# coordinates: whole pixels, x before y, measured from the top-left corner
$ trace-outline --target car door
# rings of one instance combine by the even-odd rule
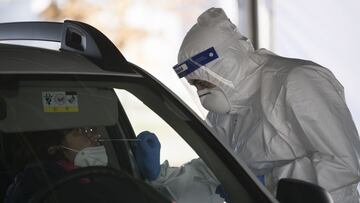
[[[161,160],[163,164],[165,160],[169,161],[170,166],[183,167],[193,160],[199,158],[204,162],[206,168],[213,173],[218,182],[207,183],[210,184],[222,184],[233,199],[242,202],[274,202],[276,201],[260,184],[252,173],[242,162],[229,153],[219,141],[215,137],[212,132],[200,118],[180,101],[180,100],[158,81],[148,74],[135,66],[131,64],[137,72],[143,73],[144,77],[132,83],[125,84],[115,90],[131,124],[135,134],[137,134],[145,130],[152,131],[157,135],[162,145]],[[191,188],[190,183],[188,188]]]

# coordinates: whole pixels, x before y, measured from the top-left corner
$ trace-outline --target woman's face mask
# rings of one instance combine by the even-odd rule
[[[197,92],[201,102],[205,109],[206,109],[212,112],[223,114],[230,112],[231,108],[230,102],[229,101],[224,93],[220,88],[216,87],[212,88],[210,88],[198,90]]]
[[[107,166],[108,162],[108,159],[105,148],[102,144],[101,146],[89,147],[87,147],[81,150],[80,151],[63,146],[63,148],[76,152],[76,155],[74,161],[74,165],[79,167],[96,166]]]
[[[65,135],[65,140],[66,146],[63,145],[62,147],[76,153],[68,153],[68,159],[74,161],[74,165],[79,167],[94,166],[106,166],[108,162],[108,158],[104,146],[100,145],[98,141],[97,141],[100,136],[96,128],[77,128],[72,130]]]

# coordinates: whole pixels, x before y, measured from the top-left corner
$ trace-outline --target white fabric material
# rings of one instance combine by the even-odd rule
[[[223,203],[224,201],[219,195],[215,193],[216,188],[219,184],[215,177],[210,170],[201,159],[196,159],[180,167],[169,167],[167,160],[161,166],[161,170],[159,178],[151,184],[160,191],[164,191],[164,187],[170,194],[170,198],[178,203]]]
[[[83,149],[78,152],[75,158],[74,163],[75,166],[83,167],[94,166],[107,166],[108,162],[108,159],[105,148],[102,144],[101,146],[92,147],[88,147]]]
[[[186,76],[190,83],[192,79],[204,80],[214,84],[221,88],[231,103],[231,110],[229,114],[223,114],[209,113],[207,118],[216,131],[218,139],[222,141],[227,148],[246,162],[256,175],[265,175],[265,185],[270,191],[275,192],[277,182],[282,178],[295,178],[318,184],[328,190],[336,203],[352,203],[359,202],[356,187],[359,181],[360,173],[360,143],[357,131],[345,102],[343,87],[329,70],[310,61],[299,60],[281,57],[263,49],[254,51],[249,41],[243,40],[233,24],[228,20],[222,9],[216,9],[212,8],[202,14],[186,36],[181,47],[178,60],[181,62],[195,54],[212,46],[218,46],[225,39],[232,38],[233,40],[220,58]],[[206,69],[210,70],[228,81],[232,81],[234,88],[209,75]],[[196,171],[187,174],[191,177],[197,175]],[[179,178],[175,176],[167,181],[173,181]]]
[[[105,147],[102,144],[101,146],[89,147],[87,147],[81,150],[80,151],[63,146],[63,148],[73,151],[77,153],[74,160],[74,165],[79,167],[98,166],[107,166],[108,162],[108,158],[107,156]]]
[[[204,89],[197,91],[199,97],[202,105],[204,106],[204,108],[210,111],[223,114],[229,112],[231,107],[229,101],[222,90],[220,88],[216,87],[214,88],[208,89]]]

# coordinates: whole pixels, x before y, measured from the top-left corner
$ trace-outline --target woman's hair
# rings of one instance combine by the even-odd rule
[[[9,134],[9,137],[13,138],[11,142],[11,149],[12,163],[16,169],[22,169],[28,163],[39,161],[54,161],[64,159],[66,159],[65,155],[61,146],[63,145],[65,140],[65,135],[71,130],[65,129],[67,130],[58,130],[38,131]]]
[[[52,138],[48,145],[47,144],[48,159],[53,160],[57,160],[66,159],[66,157],[64,153],[64,149],[63,146],[65,141],[65,137],[69,132],[73,130],[74,129],[66,129],[64,130],[58,130],[50,131],[51,135],[50,137]]]

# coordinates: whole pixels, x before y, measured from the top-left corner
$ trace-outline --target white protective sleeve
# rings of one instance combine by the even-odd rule
[[[336,79],[317,71],[310,69],[294,69],[287,78],[286,92],[287,104],[287,110],[293,115],[294,119],[288,122],[294,125],[294,121],[299,126],[305,136],[301,138],[314,152],[308,156],[311,162],[317,183],[329,191],[336,202],[357,202],[356,182],[358,183],[360,175],[359,159],[360,155],[360,144],[358,134],[350,113],[346,105],[342,89],[335,88],[334,81]],[[294,160],[294,163],[299,162],[297,169],[301,169],[301,164],[304,160]],[[346,195],[339,191],[350,186]],[[350,195],[354,196],[347,201],[343,198]],[[338,197],[342,195],[341,200],[337,201]],[[355,192],[352,192],[354,187],[355,183]],[[339,192],[344,194],[338,194]]]
[[[201,159],[195,159],[179,167],[169,167],[168,161],[165,161],[161,166],[161,170],[159,178],[150,183],[156,188],[162,188],[159,190],[166,190],[170,197],[178,203],[190,203],[194,202],[201,203],[219,203],[224,201],[219,195],[215,193],[216,187],[220,184],[216,178],[210,170],[206,165]]]

